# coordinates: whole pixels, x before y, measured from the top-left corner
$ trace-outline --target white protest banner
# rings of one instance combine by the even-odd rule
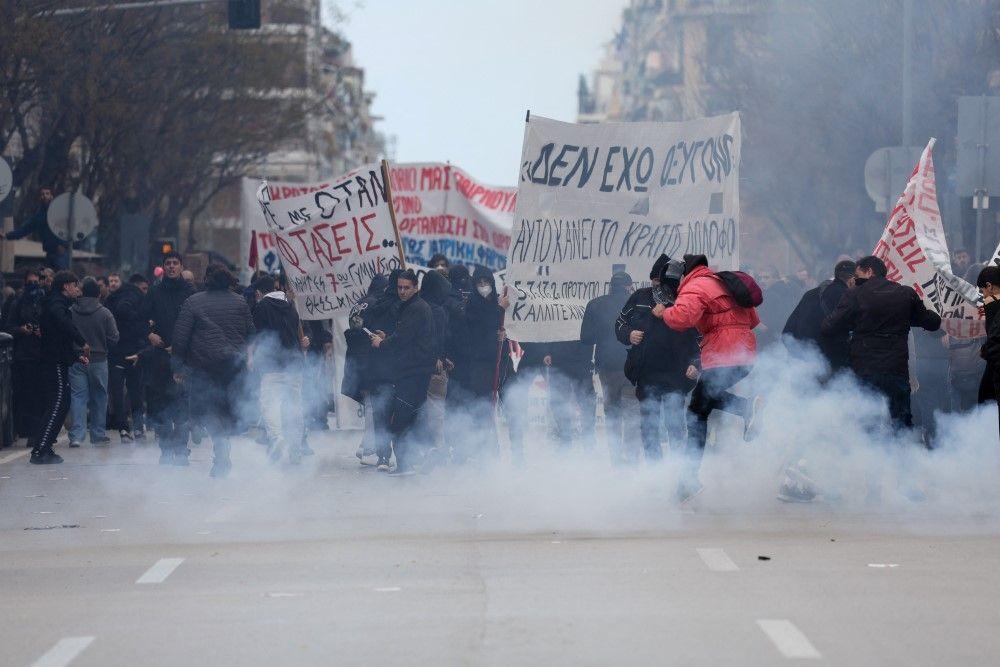
[[[258,201],[294,291],[300,317],[307,320],[326,319],[345,313],[364,296],[373,277],[403,266],[402,250],[394,220],[386,166],[384,162],[363,166],[308,193],[274,200],[266,181],[258,189]]]
[[[944,330],[954,338],[974,338],[985,335],[984,323],[978,302],[980,297],[976,287],[953,274],[937,198],[932,152],[935,142],[933,137],[927,145],[904,190],[892,211],[884,233],[876,245],[873,254],[885,262],[888,269],[888,279],[912,287],[928,306],[942,317]]]
[[[390,170],[394,207],[407,262],[426,265],[434,254],[441,253],[453,263],[484,266],[495,271],[506,267],[517,188],[487,186],[479,183],[458,167],[440,163],[404,163],[391,165]]]
[[[512,303],[506,322],[511,338],[523,342],[578,340],[584,308],[589,300],[606,293],[612,273],[625,270],[637,280],[644,279],[660,253],[679,258],[685,254],[706,254],[713,269],[737,269],[739,252],[739,202],[738,183],[741,145],[740,117],[736,113],[675,123],[621,123],[571,124],[531,115],[526,124],[507,277]]]

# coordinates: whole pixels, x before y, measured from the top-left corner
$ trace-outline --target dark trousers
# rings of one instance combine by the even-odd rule
[[[700,464],[707,437],[707,421],[713,411],[719,410],[746,417],[748,409],[748,400],[732,394],[729,389],[747,376],[751,369],[747,366],[731,366],[714,368],[703,370],[696,383],[691,395],[687,412],[687,477],[696,475]]]
[[[13,365],[14,411],[15,429],[18,436],[31,438],[36,436],[40,428],[45,407],[44,394],[46,386],[43,374],[39,372],[41,363],[37,360],[14,360]]]
[[[913,428],[913,419],[910,400],[911,396],[911,388],[908,375],[881,374],[877,375],[863,375],[859,377],[860,381],[887,399],[890,419],[890,426],[894,432]],[[935,391],[941,391],[940,385]]]
[[[555,438],[560,446],[567,447],[572,443],[574,427],[574,408],[579,407],[581,431],[581,437],[586,447],[593,444],[596,416],[596,396],[594,390],[592,374],[568,375],[553,368],[549,370],[549,399]]]
[[[111,412],[113,419],[112,429],[140,432],[144,427],[144,388],[141,371],[135,364],[125,363],[112,363],[109,368],[109,389]]]
[[[646,460],[657,460],[662,457],[661,440],[661,423],[665,423],[670,445],[677,450],[684,440],[685,426],[684,393],[672,386],[640,383],[636,388],[636,396],[640,402],[640,429]]]
[[[39,377],[42,385],[41,402],[43,406],[41,419],[32,444],[33,453],[51,450],[66,419],[70,406],[69,368],[66,364],[44,361],[35,367],[35,372]]]
[[[240,382],[243,367],[241,361],[235,360],[221,363],[211,368],[201,369],[191,372],[185,379],[190,399],[191,423],[199,426],[212,438],[215,461],[229,461],[230,453],[230,437],[241,429],[239,416],[236,409],[241,387]]]
[[[189,414],[187,398],[184,388],[174,381],[170,365],[169,354],[162,350],[157,350],[157,357],[153,361],[146,393],[149,420],[155,432],[161,451],[172,451],[186,449],[189,435]]]
[[[981,380],[978,395],[978,403],[983,404],[989,402],[996,403],[1000,403],[1000,374],[996,373],[993,367],[988,364]]]
[[[390,421],[390,426],[398,469],[407,469],[413,463],[408,456],[412,453],[411,442],[411,434],[415,423],[426,400],[430,379],[430,373],[417,376],[406,377],[398,379],[394,385],[392,400],[392,409]]]

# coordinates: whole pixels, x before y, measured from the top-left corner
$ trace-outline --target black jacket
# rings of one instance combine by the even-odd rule
[[[930,331],[939,330],[941,323],[940,316],[927,309],[913,288],[895,283],[880,277],[873,277],[861,285],[847,292],[833,313],[826,318],[822,329],[823,335],[836,335],[851,331],[851,366],[859,376],[888,375],[908,376],[908,335],[911,327],[920,327]]]
[[[124,358],[137,353],[148,345],[149,321],[145,306],[145,298],[140,289],[131,283],[123,283],[120,288],[108,296],[105,305],[114,315],[118,328],[120,337],[118,342],[109,353],[109,357],[112,363],[121,364]]]
[[[394,311],[396,320],[393,332],[384,340],[376,351],[375,357],[384,357],[388,362],[393,381],[417,377],[424,375],[429,377],[434,371],[437,359],[436,354],[435,327],[430,306],[418,295],[404,302],[399,302]]]
[[[255,331],[252,317],[246,301],[243,297],[224,289],[196,293],[184,302],[180,309],[173,332],[173,363],[176,370],[191,367],[205,371],[212,371],[222,368],[230,368],[240,363],[244,358],[247,341]]]
[[[150,289],[147,300],[147,319],[152,321],[151,332],[157,334],[163,339],[165,347],[172,346],[175,325],[182,305],[195,291],[195,287],[181,278],[173,279],[164,278],[161,282]]]
[[[41,360],[41,339],[34,333],[25,334],[20,328],[26,324],[38,328],[45,295],[44,289],[38,286],[37,290],[23,292],[12,301],[5,315],[4,330],[14,337],[14,360],[26,362]]]
[[[391,297],[387,290],[388,281],[385,276],[378,275],[373,278],[366,295],[352,307],[349,317],[349,326],[344,333],[346,349],[341,393],[359,402],[363,400],[365,392],[371,390],[377,383],[388,381],[388,365],[383,358],[378,365],[372,363],[375,358],[372,352],[371,339],[362,328],[367,328],[373,332],[379,328],[386,330],[378,325],[385,318],[385,312],[390,309]]]
[[[622,308],[615,323],[615,334],[620,343],[628,347],[627,367],[631,369],[627,374],[634,384],[662,386],[681,391],[688,391],[694,383],[684,376],[689,365],[698,365],[699,356],[698,335],[694,328],[679,333],[668,327],[661,318],[653,317],[652,310],[656,303],[651,286],[634,291]],[[632,330],[638,330],[644,333],[643,342],[638,345],[631,345],[629,337]]]
[[[484,299],[476,290],[471,293],[464,311],[464,322],[462,330],[466,351],[465,359],[470,363],[483,362],[493,364],[497,363],[500,343],[498,333],[502,326],[504,314],[498,303],[495,279],[491,270],[477,266],[473,275],[473,291],[480,280],[487,280],[492,288],[490,295]]]
[[[447,356],[447,349],[449,338],[451,334],[451,323],[447,306],[450,300],[451,286],[448,280],[440,273],[436,271],[431,271],[423,276],[419,295],[427,302],[431,309],[435,326],[436,357],[443,361]]]
[[[1000,301],[993,301],[985,306],[985,312],[987,336],[986,341],[982,346],[981,355],[986,361],[989,368],[986,372],[992,372],[996,369],[1000,369]]]
[[[39,323],[41,331],[41,354],[43,361],[71,365],[79,358],[81,349],[86,342],[82,335],[74,324],[70,308],[72,301],[61,294],[50,292],[43,302]]]
[[[580,341],[588,348],[596,345],[595,358],[595,365],[598,371],[611,372],[623,372],[628,350],[618,341],[616,333],[616,321],[624,304],[630,295],[624,290],[619,293],[612,293],[594,298],[587,304],[581,326]]]
[[[837,278],[824,282],[804,294],[786,322],[783,334],[800,341],[810,341],[815,344],[834,370],[850,367],[850,336],[848,331],[838,331],[831,334],[824,334],[822,330],[825,319],[832,314],[849,288],[847,284]]]
[[[300,339],[300,321],[294,304],[285,299],[266,295],[253,306],[252,314],[255,331],[255,358],[260,354],[262,365],[255,363],[255,367],[263,368],[264,372],[285,370],[286,366],[303,361]]]

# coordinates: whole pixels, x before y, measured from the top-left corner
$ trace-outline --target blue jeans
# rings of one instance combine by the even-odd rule
[[[108,391],[108,362],[104,361],[92,361],[87,365],[77,362],[70,367],[69,374],[71,393],[70,415],[71,419],[69,433],[71,442],[83,442],[89,414],[89,429],[92,441],[106,437],[105,427],[107,415]]]

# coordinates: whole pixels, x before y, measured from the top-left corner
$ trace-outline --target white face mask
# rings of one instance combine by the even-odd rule
[[[493,290],[491,286],[487,285],[480,285],[476,287],[478,292],[483,298],[487,298],[491,294]]]

